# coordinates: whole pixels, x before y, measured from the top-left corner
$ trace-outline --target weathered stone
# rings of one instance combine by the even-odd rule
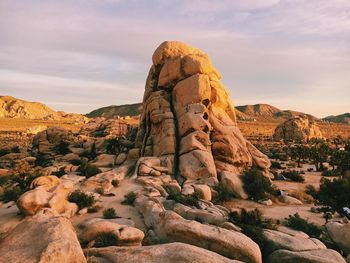
[[[343,224],[336,222],[330,222],[326,224],[326,228],[329,235],[334,242],[343,250],[346,255],[350,254],[350,223],[344,224]]]
[[[305,251],[291,251],[282,249],[274,252],[267,258],[267,263],[281,263],[279,262],[288,263],[345,263],[344,259],[337,251],[330,249],[325,249]]]
[[[315,121],[311,120],[306,116],[297,116],[287,120],[276,128],[273,137],[278,140],[293,141],[308,141],[314,138],[323,138],[322,132],[318,126]]]
[[[0,262],[23,263],[21,262],[32,263],[58,263],[62,262],[83,263],[86,261],[77,238],[73,227],[69,220],[63,217],[57,216],[53,212],[46,209],[32,217],[28,217],[25,219],[18,225],[5,237],[0,242]]]
[[[139,247],[117,247],[97,248],[85,249],[85,255],[92,260],[87,262],[106,263],[104,262],[115,263],[121,262],[126,263],[132,263],[136,262],[141,263],[172,263],[176,262],[187,263],[199,262],[214,263],[238,263],[242,261],[232,260],[210,251],[192,245],[175,242],[174,243]]]
[[[78,236],[80,241],[84,243],[88,243],[89,242],[97,239],[103,234],[108,234],[113,235],[115,243],[114,245],[123,246],[140,246],[142,241],[144,237],[144,233],[140,230],[136,228],[128,226],[118,224],[112,221],[104,219],[91,219],[84,222],[78,226]]]

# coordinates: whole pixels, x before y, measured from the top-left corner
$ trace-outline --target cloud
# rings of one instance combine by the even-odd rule
[[[153,50],[164,40],[181,40],[198,47],[209,53],[215,66],[222,72],[223,80],[237,104],[254,101],[279,104],[287,108],[303,107],[318,116],[339,113],[344,109],[344,98],[349,97],[350,39],[350,2],[345,0],[280,0],[243,0],[214,2],[209,0],[193,1],[181,0],[175,1],[153,0],[146,1],[128,0],[79,0],[75,1],[3,0],[0,4],[0,29],[2,33],[0,44],[0,68],[5,75],[0,77],[0,93],[51,102],[61,109],[81,112],[106,105],[140,101]],[[314,97],[322,105],[329,103],[330,92],[335,96],[330,107],[314,106]]]

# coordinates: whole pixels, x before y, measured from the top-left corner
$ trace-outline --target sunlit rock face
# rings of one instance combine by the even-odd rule
[[[254,166],[267,173],[270,163],[267,157],[259,151],[249,142],[243,136],[238,128],[233,104],[227,91],[220,81],[221,75],[212,64],[209,56],[202,51],[181,42],[173,41],[168,41],[161,44],[154,53],[152,58],[153,62],[148,75],[145,88],[141,118],[136,142],[136,146],[140,148],[140,155],[144,157],[151,156],[160,158],[159,166],[169,166],[169,161],[173,165],[168,172],[175,175],[178,180],[201,182],[208,184],[216,184],[223,171],[239,174],[244,170]]]
[[[306,116],[297,116],[287,120],[283,123],[276,127],[274,134],[274,138],[278,140],[293,141],[301,141],[305,142],[314,139],[322,139],[323,137],[322,133],[317,123],[311,120]]]

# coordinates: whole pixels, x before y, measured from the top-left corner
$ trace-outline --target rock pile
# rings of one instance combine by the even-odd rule
[[[273,136],[275,140],[294,141],[301,141],[305,142],[314,139],[322,139],[323,137],[322,133],[316,122],[311,120],[305,116],[296,116],[296,117],[289,119],[281,124],[276,128]]]
[[[270,165],[269,159],[243,137],[237,125],[234,106],[226,89],[220,81],[221,75],[213,66],[207,54],[197,49],[180,42],[172,41],[162,43],[153,54],[153,62],[146,83],[143,101],[143,106],[136,143],[142,157],[158,157],[160,165],[172,163],[172,168],[169,173],[174,174],[179,182],[202,184],[213,186],[217,184],[223,172],[230,173],[237,175],[251,167],[256,167],[268,174],[268,169]]]

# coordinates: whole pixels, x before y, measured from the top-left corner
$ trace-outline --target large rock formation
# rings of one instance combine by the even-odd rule
[[[160,159],[160,166],[168,166],[169,162],[173,162],[173,166],[169,173],[174,175],[180,181],[199,182],[211,185],[217,184],[217,180],[223,171],[239,174],[246,169],[254,166],[266,172],[266,175],[270,164],[268,158],[259,151],[243,137],[237,125],[234,106],[226,89],[220,81],[221,75],[213,66],[208,56],[200,50],[176,41],[162,43],[153,54],[153,62],[146,82],[139,128],[136,140],[136,146],[140,148],[140,155],[144,157],[152,156]]]
[[[319,138],[319,139],[323,138],[322,133],[316,122],[311,120],[305,116],[298,116],[289,119],[276,127],[274,134],[274,139],[278,140],[291,141],[308,141],[315,138],[315,139]]]
[[[17,263],[23,262],[34,263],[57,263],[62,262],[81,263],[85,263],[86,261],[79,243],[74,229],[70,221],[64,217],[58,216],[51,210],[47,209],[32,217],[28,217],[19,224],[16,228],[0,241],[0,262],[2,263],[6,262]]]

